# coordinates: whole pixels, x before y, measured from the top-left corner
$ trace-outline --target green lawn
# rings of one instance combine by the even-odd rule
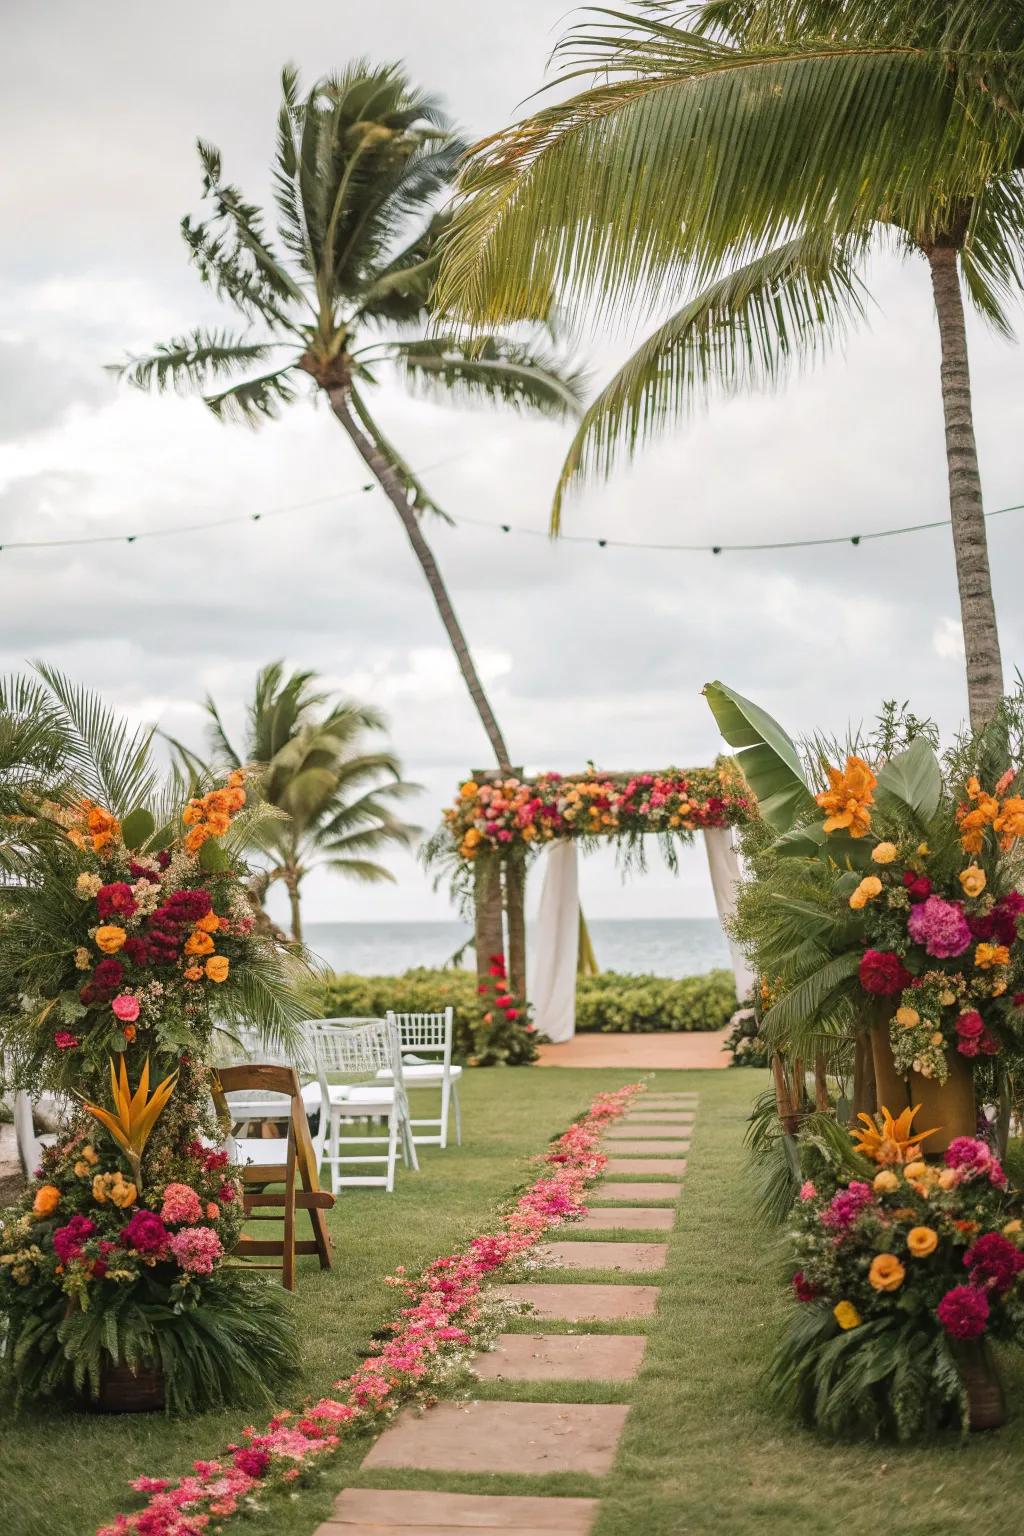
[[[948,1436],[921,1450],[827,1444],[772,1418],[759,1395],[758,1378],[786,1313],[775,1254],[754,1225],[742,1145],[745,1114],[763,1075],[747,1072],[657,1073],[656,1087],[700,1092],[697,1127],[659,1308],[641,1377],[632,1387],[516,1387],[515,1396],[634,1401],[616,1468],[603,1486],[581,1476],[493,1479],[411,1473],[359,1474],[366,1442],[355,1438],[326,1470],[323,1480],[240,1527],[256,1536],[310,1536],[343,1483],[521,1492],[599,1493],[603,1499],[594,1536],[774,1536],[796,1530],[819,1536],[892,1529],[902,1536],[973,1536],[988,1530],[1012,1531],[1024,1488],[1024,1377],[1019,1359],[1007,1361],[1007,1386],[1018,1413],[1007,1429],[960,1444]],[[402,1179],[397,1195],[346,1194],[333,1217],[339,1261],[329,1277],[305,1270],[296,1302],[306,1323],[305,1376],[296,1401],[351,1370],[370,1335],[394,1309],[395,1298],[380,1277],[400,1262],[413,1269],[471,1236],[526,1172],[525,1162],[601,1089],[627,1081],[627,1073],[538,1071],[472,1072],[465,1083],[467,1143],[460,1152],[425,1151],[422,1177]],[[243,1412],[176,1423],[157,1418],[106,1420],[76,1415],[34,1415],[1,1430],[0,1527],[5,1536],[87,1536],[119,1507],[130,1476],[181,1472],[192,1457],[211,1454],[246,1420]],[[487,1386],[479,1395],[508,1395],[510,1389]]]

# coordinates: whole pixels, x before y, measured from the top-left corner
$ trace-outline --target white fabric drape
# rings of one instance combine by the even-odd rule
[[[537,1029],[555,1043],[569,1041],[575,1033],[575,998],[579,929],[579,906],[577,849],[573,841],[553,841],[546,853],[546,867],[538,914],[536,948],[530,992]]]
[[[740,878],[740,867],[738,854],[733,842],[732,830],[728,828],[711,828],[703,832],[712,884],[719,919],[724,923],[735,911],[735,888]],[[754,985],[754,977],[741,950],[730,937],[729,944],[737,996],[742,1004],[751,993]]]

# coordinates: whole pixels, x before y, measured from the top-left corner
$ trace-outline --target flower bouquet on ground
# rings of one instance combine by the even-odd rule
[[[944,1424],[983,1429],[1003,1422],[1002,1393],[987,1346],[991,1338],[1024,1344],[1024,1237],[1017,1198],[1010,1194],[1002,1167],[985,1142],[967,1137],[952,1140],[940,1165],[923,1159],[923,1148],[933,1131],[914,1128],[916,1109],[894,1118],[885,1110],[876,1121],[864,1115],[853,1153],[820,1159],[820,1169],[801,1186],[790,1229],[797,1268],[791,1279],[796,1312],[770,1366],[769,1379],[775,1400],[824,1433],[915,1439]]]
[[[18,810],[19,879],[0,890],[0,1047],[6,1087],[63,1095],[70,1112],[17,1209],[0,1217],[0,1327],[5,1373],[20,1395],[83,1393],[102,1400],[117,1373],[152,1374],[168,1408],[182,1410],[267,1397],[295,1362],[296,1342],[282,1293],[224,1264],[243,1221],[240,1183],[218,1141],[210,1093],[211,1049],[215,1033],[243,1022],[285,1041],[300,1019],[293,957],[255,934],[241,863],[247,795],[244,775],[236,772],[224,785],[163,813],[141,807],[122,814],[69,791],[50,801],[33,794]],[[130,771],[105,776],[128,794],[139,779],[137,750]]]

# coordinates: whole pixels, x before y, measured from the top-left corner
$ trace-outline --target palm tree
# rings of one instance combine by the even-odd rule
[[[860,272],[870,248],[881,243],[928,264],[939,331],[950,506],[964,633],[971,718],[976,728],[991,716],[1002,691],[1002,669],[991,584],[973,421],[962,289],[995,329],[1009,335],[1008,309],[1024,281],[1024,8],[1015,0],[716,0],[684,9],[638,3],[632,11],[598,8],[561,43],[562,83],[585,75],[587,85],[477,147],[470,159],[437,297],[485,325],[538,313],[554,293],[569,315],[606,316],[626,299],[647,309],[675,307],[592,403],[569,450],[552,514],[557,529],[565,487],[589,471],[608,471],[621,447],[630,452],[715,389],[727,393],[773,384],[791,363],[824,351],[864,310]],[[697,292],[678,308],[680,289]]]
[[[408,846],[420,829],[398,819],[391,804],[419,791],[419,786],[402,781],[398,760],[387,750],[367,750],[364,738],[385,728],[384,718],[373,708],[346,700],[333,702],[329,693],[316,687],[316,673],[300,670],[286,676],[282,662],[273,662],[258,673],[241,751],[233,746],[214,700],[205,700],[216,770],[259,765],[261,798],[283,814],[279,818],[260,821],[254,844],[267,860],[259,899],[275,881],[282,881],[289,898],[293,941],[302,943],[301,884],[313,868],[321,866],[365,883],[392,880],[394,875],[372,857],[388,845]],[[210,770],[175,742],[178,758],[203,775]]]
[[[493,401],[559,418],[579,412],[580,378],[562,367],[550,347],[494,335],[461,340],[432,312],[431,299],[446,216],[433,207],[449,185],[463,146],[437,102],[413,89],[400,67],[355,62],[339,75],[321,79],[301,101],[296,73],[285,69],[274,170],[274,193],[281,250],[265,234],[265,214],[222,178],[220,153],[200,140],[204,195],[213,204],[213,216],[200,224],[184,218],[181,229],[200,276],[260,333],[195,330],[117,368],[137,386],[201,391],[215,415],[256,425],[293,400],[304,375],[327,397],[331,410],[392,505],[417,556],[499,767],[508,770],[509,754],[421,522],[424,511],[445,515],[375,420],[366,396],[386,366],[425,395],[451,401]],[[222,389],[222,379],[245,375]]]

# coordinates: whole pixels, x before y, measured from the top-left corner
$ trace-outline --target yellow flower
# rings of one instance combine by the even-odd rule
[[[976,946],[974,963],[978,969],[987,969],[1008,964],[1010,957],[1008,946],[986,943],[980,943]]]
[[[944,1190],[948,1190],[955,1187],[957,1183],[957,1173],[955,1169],[947,1168],[940,1172],[938,1180],[939,1186]]]
[[[61,1192],[56,1186],[49,1184],[44,1184],[37,1190],[33,1202],[33,1212],[39,1216],[48,1216],[55,1211],[60,1202]]]
[[[889,1293],[899,1289],[905,1278],[905,1268],[895,1255],[884,1253],[877,1255],[871,1264],[868,1277],[870,1285],[878,1291]]]
[[[141,1160],[143,1151],[155,1124],[173,1091],[178,1077],[177,1072],[170,1074],[149,1094],[150,1073],[148,1056],[142,1070],[135,1093],[131,1092],[124,1057],[122,1053],[118,1072],[111,1058],[110,1065],[112,1099],[115,1107],[113,1112],[82,1099],[84,1108],[105,1127],[124,1150],[132,1169],[136,1184],[141,1188]]]
[[[104,954],[112,955],[118,952],[123,946],[127,936],[125,930],[119,926],[111,924],[99,927],[96,932],[95,939],[97,946]]]
[[[920,1104],[894,1118],[884,1105],[881,1111],[882,1123],[880,1128],[870,1116],[862,1112],[857,1115],[865,1128],[853,1128],[850,1133],[855,1142],[857,1151],[880,1165],[898,1164],[920,1156],[920,1142],[936,1132],[937,1127],[924,1132],[913,1131],[912,1127],[914,1118],[920,1109]]]
[[[84,871],[76,878],[76,894],[83,900],[88,900],[96,896],[104,883],[99,876]]]
[[[79,970],[85,971],[91,969],[92,965],[92,958],[88,949],[84,946],[79,946],[75,948],[74,959],[75,967]]]
[[[870,813],[868,808],[873,802],[873,790],[877,782],[875,775],[863,759],[852,755],[847,758],[844,771],[828,767],[829,789],[816,795],[816,803],[829,813],[824,823],[825,833],[841,829],[848,830],[853,838],[863,837],[870,828]]]
[[[899,1189],[900,1183],[898,1176],[888,1169],[884,1169],[875,1176],[872,1186],[876,1193],[893,1193]]]
[[[850,1302],[842,1300],[833,1309],[833,1314],[840,1328],[847,1331],[858,1326],[862,1321],[860,1315],[856,1309]]]
[[[134,1182],[126,1181],[120,1171],[110,1174],[96,1174],[93,1180],[92,1187],[93,1198],[96,1202],[102,1204],[108,1200],[123,1210],[136,1202],[138,1191]]]
[[[907,1163],[903,1170],[905,1178],[909,1179],[919,1179],[924,1176],[927,1170],[927,1165],[922,1161],[913,1161]]]
[[[895,844],[887,841],[882,841],[874,848],[871,855],[873,862],[883,865],[891,864],[897,857],[898,850]]]
[[[883,889],[881,880],[876,876],[871,875],[863,878],[858,886],[849,899],[849,906],[855,910],[860,910],[871,900],[878,896]]]
[[[907,1233],[907,1242],[910,1253],[915,1257],[920,1258],[926,1257],[934,1251],[938,1244],[938,1235],[932,1228],[925,1226],[916,1226]]]
[[[928,856],[930,849],[927,842],[921,842],[916,849],[918,856],[923,858]]]
[[[972,864],[959,873],[959,880],[965,895],[971,898],[976,898],[984,891],[987,881],[985,873],[979,866]]]
[[[228,978],[230,966],[228,958],[220,955],[211,955],[206,962],[205,969],[207,977],[215,983],[224,983]]]
[[[895,1020],[901,1027],[910,1028],[917,1026],[921,1021],[919,1012],[912,1007],[905,1005],[901,1005],[897,1010],[895,1016]]]
[[[461,798],[466,799],[474,798],[478,793],[478,785],[473,781],[466,781],[460,787],[460,794]]]
[[[1019,1237],[1024,1229],[1021,1220],[1014,1219],[1004,1225],[1002,1229],[1002,1235],[1012,1238]]]

